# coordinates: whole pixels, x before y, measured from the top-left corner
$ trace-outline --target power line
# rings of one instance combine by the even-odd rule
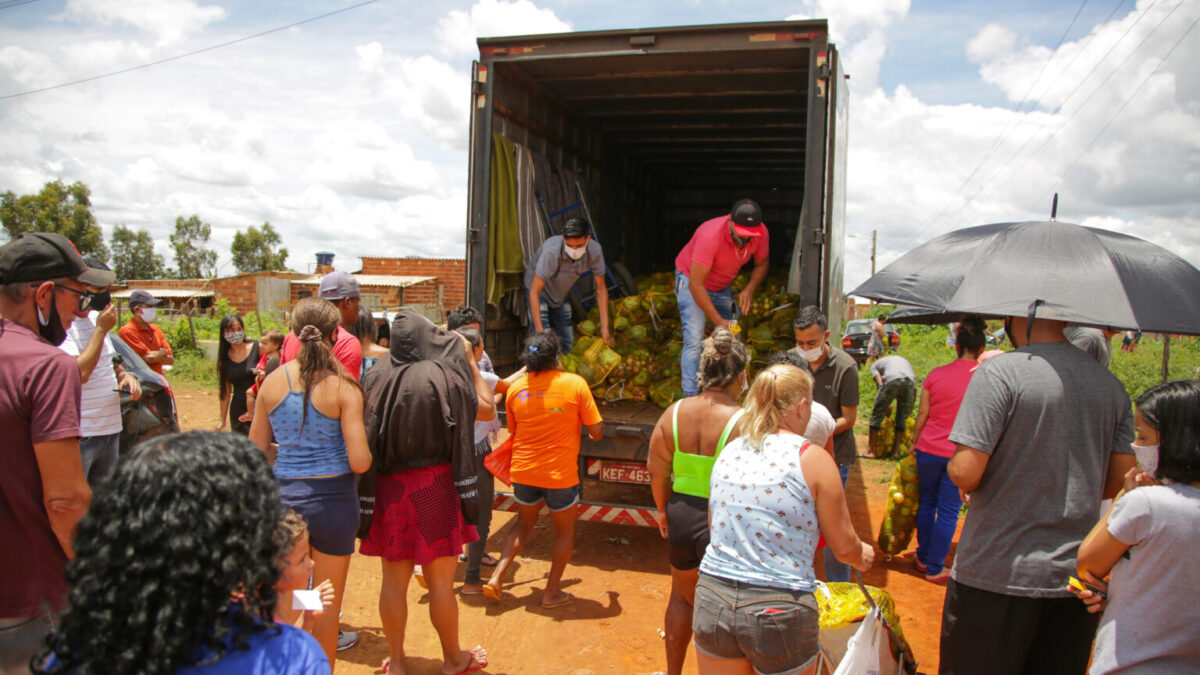
[[[31,90],[5,95],[0,95],[0,100],[4,100],[26,96],[94,81],[151,67],[212,51],[324,19],[339,14],[351,11],[379,1],[380,0],[366,0],[362,2],[323,14],[257,33],[170,57],[107,73]]]
[[[32,3],[38,0],[5,0],[0,2],[0,10],[19,6]]]
[[[1048,58],[1044,61],[1038,73],[1017,103],[1016,112],[1023,113],[1022,108],[1029,100],[1030,94],[1045,72],[1089,0],[1083,0],[1069,24],[1060,37]],[[1026,116],[1022,115],[1011,119],[997,135],[990,146],[981,157],[979,161],[959,186],[955,192],[960,192],[967,186],[999,146],[1012,127],[1019,126],[1024,120]],[[929,225],[937,221],[944,211],[952,202],[948,198],[943,205],[925,225]],[[1126,0],[1120,0],[1121,5]]]
[[[1068,174],[1082,157],[1091,149],[1096,142],[1107,130],[1112,123],[1138,94],[1143,86],[1151,79],[1166,62],[1187,36],[1200,22],[1200,17],[1197,18],[1162,57],[1158,64],[1129,95],[1121,105],[1085,147],[1062,172],[1060,179]]]
[[[1029,160],[1038,155],[1042,149],[1056,136],[1052,133],[1046,135],[1038,146],[1016,165],[1008,177],[999,182],[993,182],[1033,140],[1033,135],[1029,138],[1010,156],[1008,160],[991,174],[987,182],[958,209],[952,216],[956,216],[972,202],[989,189],[995,189],[1007,184]],[[1093,90],[1082,102],[1074,113],[1067,116],[1054,132],[1062,131],[1079,112],[1085,110],[1091,99],[1104,89],[1104,85],[1118,73],[1133,56],[1139,54],[1141,48],[1187,0],[1181,1],[1167,13],[1126,56]],[[1060,111],[1065,103],[1083,86],[1081,82],[1054,112]],[[1132,26],[1118,39],[1118,44],[1129,32]],[[1088,76],[1096,71],[1094,67]],[[1138,20],[1145,16],[1145,12]]]
[[[1030,137],[998,168],[991,173],[983,185],[964,201],[949,217],[946,222],[952,224],[957,216],[980,196],[989,190],[1004,185],[1016,175],[1016,171],[1038,153],[1054,136],[1050,133],[1034,150],[1022,160],[1008,177],[999,183],[993,181],[1017,158],[1034,139],[1036,135]],[[1113,48],[1109,49],[1050,114],[1057,114],[1114,51],[1116,46],[1124,42],[1131,32],[1153,8],[1157,2],[1145,8],[1113,44]],[[1140,48],[1170,17],[1187,0],[1181,0],[1114,69],[1092,92],[1079,107],[1080,111],[1124,65]],[[929,237],[937,236],[945,230],[944,226],[930,227]],[[905,241],[905,245],[920,239],[925,232],[919,231]],[[1057,129],[1061,131],[1078,112],[1068,115]],[[1117,11],[1115,7],[1110,16]],[[1080,54],[1084,51],[1081,47]]]

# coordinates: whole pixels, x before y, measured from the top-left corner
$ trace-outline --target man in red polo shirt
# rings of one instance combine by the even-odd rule
[[[339,309],[340,322],[336,332],[335,343],[332,349],[334,355],[352,377],[356,380],[360,379],[362,360],[362,349],[360,341],[346,329],[354,324],[359,313],[360,295],[358,281],[350,274],[343,271],[335,271],[328,274],[321,279],[318,292],[319,297],[330,301]],[[300,349],[300,343],[293,330],[285,335],[281,351],[281,364],[296,358]]]
[[[157,306],[162,301],[153,297],[149,292],[140,289],[132,292],[129,301],[129,305],[132,315],[130,320],[118,330],[118,334],[156,373],[163,374],[163,366],[173,364],[173,352],[161,329],[152,323],[156,319]]]
[[[735,204],[730,213],[707,221],[700,225],[676,258],[675,289],[682,323],[684,344],[681,354],[682,387],[687,397],[699,394],[697,379],[702,341],[705,334],[706,319],[716,326],[728,326],[733,317],[733,300],[730,284],[744,265],[753,258],[754,266],[748,283],[738,296],[738,303],[742,314],[749,313],[755,291],[767,275],[769,238],[759,205],[752,200],[744,199]]]

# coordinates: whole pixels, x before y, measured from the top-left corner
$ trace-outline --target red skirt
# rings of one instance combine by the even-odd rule
[[[360,554],[381,557],[392,562],[411,560],[420,565],[425,565],[440,557],[459,556],[463,546],[478,539],[476,528],[465,523],[462,513],[461,502],[453,483],[450,463],[409,470],[391,474],[378,473],[374,514],[368,536],[361,541]]]

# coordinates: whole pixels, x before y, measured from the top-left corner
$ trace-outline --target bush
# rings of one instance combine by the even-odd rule
[[[206,359],[197,342],[201,340],[220,340],[220,318],[235,313],[226,299],[221,299],[212,308],[211,315],[192,316],[190,326],[187,316],[178,315],[169,320],[160,321],[159,325],[168,341],[175,356],[175,362],[170,372],[173,378],[202,386],[216,387],[218,383],[215,363]],[[264,313],[260,316],[256,311],[241,314],[247,340],[260,340],[259,321],[261,317],[262,332],[279,329],[286,333],[289,329],[282,315],[275,313]],[[194,330],[195,341],[191,338]]]

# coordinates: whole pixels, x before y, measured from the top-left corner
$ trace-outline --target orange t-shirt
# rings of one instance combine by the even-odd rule
[[[118,330],[119,337],[124,341],[137,353],[144,358],[150,351],[156,351],[161,348],[165,348],[168,354],[172,354],[172,350],[161,329],[156,324],[148,324],[148,328],[143,328],[131,319]],[[163,367],[161,363],[148,364],[151,369],[160,374],[164,373]]]
[[[571,488],[579,483],[577,460],[580,447],[582,426],[600,423],[602,419],[586,381],[576,374],[555,370],[529,374],[517,380],[508,390],[506,402],[508,428],[513,437],[511,468],[511,480],[515,483],[549,489]]]

